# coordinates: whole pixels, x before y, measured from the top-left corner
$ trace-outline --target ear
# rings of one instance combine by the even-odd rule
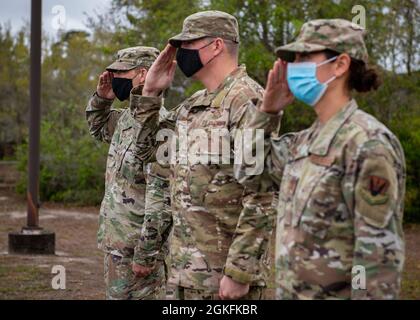
[[[144,83],[145,82],[148,70],[146,68],[142,68],[140,71],[140,77],[141,83]]]
[[[344,53],[345,54],[340,54],[335,62],[335,76],[338,78],[342,76],[349,70],[351,63],[351,58],[348,54]]]
[[[147,74],[147,70],[144,68],[140,68],[139,71],[133,80],[133,87],[136,87],[140,85],[143,85],[145,82]]]
[[[224,40],[220,38],[217,38],[215,41],[215,48],[214,46],[215,50],[214,50],[217,56],[219,54],[225,49],[225,46],[226,48]]]

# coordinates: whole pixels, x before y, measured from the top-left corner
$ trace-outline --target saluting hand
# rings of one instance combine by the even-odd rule
[[[174,59],[175,59],[177,49],[169,44],[168,44],[164,50],[163,50],[150,69],[147,75],[143,91],[143,96],[158,96],[162,91],[166,90],[170,86],[173,81],[176,69],[177,63]]]
[[[113,74],[111,72],[107,71],[100,75],[97,87],[97,93],[99,97],[111,100],[115,99],[116,97],[113,90],[112,85]]]
[[[269,72],[267,84],[264,96],[263,103],[260,108],[260,110],[267,113],[278,114],[294,101],[294,97],[289,88],[287,81],[287,62],[283,61],[279,59],[274,64],[273,68]]]

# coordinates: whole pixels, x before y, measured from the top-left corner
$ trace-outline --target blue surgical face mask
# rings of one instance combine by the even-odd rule
[[[316,74],[317,72],[317,68],[337,59],[337,56],[318,64],[313,62],[291,63],[288,64],[287,80],[290,90],[297,99],[311,106],[315,106],[325,93],[330,83],[336,79],[335,75],[325,83],[321,83],[318,79]]]

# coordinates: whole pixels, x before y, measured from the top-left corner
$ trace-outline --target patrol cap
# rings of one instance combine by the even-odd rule
[[[121,50],[118,52],[116,61],[106,68],[106,70],[111,72],[122,71],[128,71],[133,69],[137,67],[141,67],[150,68],[153,63],[156,59],[160,53],[158,49],[151,47],[138,46]]]
[[[307,53],[326,50],[327,49],[335,51],[339,53],[347,53],[350,57],[367,63],[369,58],[364,39],[365,29],[358,25],[347,20],[341,19],[318,19],[305,23],[302,28],[300,33],[295,42],[280,47],[276,49],[276,54],[283,60],[290,62],[295,61],[295,53]]]
[[[189,41],[201,39],[207,37],[217,37],[239,43],[240,39],[238,22],[235,17],[227,13],[219,11],[204,11],[193,14],[185,19],[182,32],[169,40],[170,44],[175,47],[180,47],[183,41]]]

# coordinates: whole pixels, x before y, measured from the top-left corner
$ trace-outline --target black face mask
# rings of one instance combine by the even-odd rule
[[[112,83],[112,87],[115,94],[117,98],[121,101],[125,101],[129,99],[131,91],[133,88],[133,82],[132,84],[133,79],[119,78],[113,78]]]
[[[210,43],[199,49],[190,49],[180,48],[177,50],[177,54],[176,59],[179,67],[188,79],[201,70],[204,66],[199,55],[199,51],[211,45],[214,41]],[[210,60],[208,63],[212,62]]]

